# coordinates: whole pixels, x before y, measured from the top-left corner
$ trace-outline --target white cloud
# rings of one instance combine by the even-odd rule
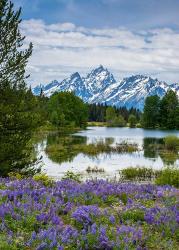
[[[143,31],[136,33],[121,27],[113,29],[88,29],[84,27],[78,27],[71,23],[63,23],[47,25],[41,20],[31,20],[23,21],[21,25],[22,32],[26,35],[26,43],[33,42],[34,46],[33,55],[29,62],[28,70],[31,74],[30,82],[33,86],[39,83],[46,83],[54,79],[60,80],[77,70],[83,74],[91,69],[101,64],[109,68],[117,79],[132,74],[136,74],[140,73],[155,76],[169,82],[175,82],[179,80],[179,32],[168,28]]]

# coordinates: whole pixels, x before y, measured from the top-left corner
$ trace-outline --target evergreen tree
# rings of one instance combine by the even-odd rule
[[[17,11],[13,11],[13,4],[7,0],[1,0],[0,3],[0,175],[7,175],[9,171],[19,170],[32,164],[29,142],[33,128],[36,127],[37,121],[37,115],[32,112],[36,106],[37,102],[36,98],[32,95],[31,90],[26,89],[26,83],[25,81],[28,76],[25,75],[25,69],[28,59],[32,52],[32,45],[31,42],[27,49],[23,50],[22,48],[25,37],[21,35],[19,28],[21,9]]]
[[[144,108],[144,112],[142,118],[142,124],[144,128],[154,128],[158,126],[159,125],[160,107],[160,98],[156,95],[154,96],[150,96],[146,98]]]
[[[177,96],[177,94],[173,91],[171,90],[170,89],[162,99],[160,105],[160,126],[163,128],[170,129],[174,129],[179,127],[179,102]]]

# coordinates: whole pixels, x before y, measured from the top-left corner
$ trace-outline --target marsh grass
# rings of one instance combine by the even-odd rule
[[[179,168],[175,167],[167,167],[160,170],[155,170],[151,168],[141,167],[128,167],[130,168],[123,169],[119,171],[120,175],[122,180],[137,181],[153,181],[158,185],[170,185],[178,188],[179,186]]]
[[[119,171],[120,174],[122,179],[129,180],[141,181],[146,180],[152,180],[156,178],[161,174],[161,170],[155,170],[151,168],[141,167],[128,167],[130,168],[123,169]]]
[[[138,148],[137,144],[129,144],[125,142],[121,143],[122,144],[111,145],[111,141],[99,141],[95,143],[91,143],[87,144],[87,142],[83,140],[81,141],[77,141],[77,138],[72,138],[67,136],[67,137],[55,142],[47,144],[46,151],[46,152],[52,160],[61,163],[65,161],[69,161],[73,160],[74,157],[81,153],[90,157],[96,157],[100,154],[105,153],[107,154],[116,153],[133,152],[138,150]]]
[[[163,169],[160,174],[156,179],[155,183],[158,185],[169,185],[179,188],[179,168],[172,168],[166,167],[168,168]]]

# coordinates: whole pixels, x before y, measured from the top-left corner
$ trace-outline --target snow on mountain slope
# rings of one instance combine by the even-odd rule
[[[108,87],[105,91],[101,96],[95,96],[95,99],[89,101],[93,102],[97,102],[104,103],[104,102],[109,105],[121,106],[125,106],[128,108],[134,107],[139,109],[143,109],[145,98],[150,95],[154,95],[163,96],[169,88],[169,86],[164,82],[159,82],[156,78],[155,80],[149,77],[144,76],[140,75],[135,75],[137,76],[133,76],[126,78],[124,78],[121,82],[117,83],[114,84],[110,86],[110,90]]]
[[[86,88],[90,93],[92,96],[100,92],[101,92],[107,87],[116,82],[116,81],[111,73],[101,65],[99,67],[91,71],[87,76],[88,77],[83,78],[84,83]]]
[[[179,97],[179,84],[175,83],[171,85],[169,85],[165,82],[145,76],[141,75],[137,75],[125,78],[117,83],[113,76],[107,69],[100,65],[99,67],[93,70],[85,77],[81,77],[79,73],[77,72],[73,74],[68,78],[64,79],[62,82],[54,81],[46,85],[39,85],[34,88],[33,91],[34,95],[39,95],[42,89],[45,96],[51,96],[54,92],[67,91],[72,91],[86,102],[91,103],[105,103],[109,105],[121,106],[125,106],[128,108],[134,107],[142,110],[144,105],[145,97],[152,95],[157,95],[161,97],[166,93],[169,88],[177,92]]]

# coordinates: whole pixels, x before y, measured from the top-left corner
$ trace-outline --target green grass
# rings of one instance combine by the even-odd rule
[[[167,184],[178,188],[179,186],[179,168],[168,168],[170,167],[167,168],[162,170],[161,173],[156,179],[155,183],[158,185],[167,185]]]
[[[159,170],[155,170],[151,168],[141,167],[128,167],[128,168],[120,170],[121,177],[124,179],[129,180],[153,180],[151,179],[155,178],[160,175],[161,171]]]
[[[87,122],[88,127],[89,126],[93,126],[106,127],[107,125],[107,123],[105,122]]]
[[[153,181],[158,185],[168,185],[173,186],[178,188],[179,186],[179,168],[175,167],[167,167],[160,170],[155,170],[151,168],[141,167],[128,167],[130,168],[123,169],[119,171],[120,174],[122,179],[124,180],[137,181],[143,181],[147,180],[149,181]]]

